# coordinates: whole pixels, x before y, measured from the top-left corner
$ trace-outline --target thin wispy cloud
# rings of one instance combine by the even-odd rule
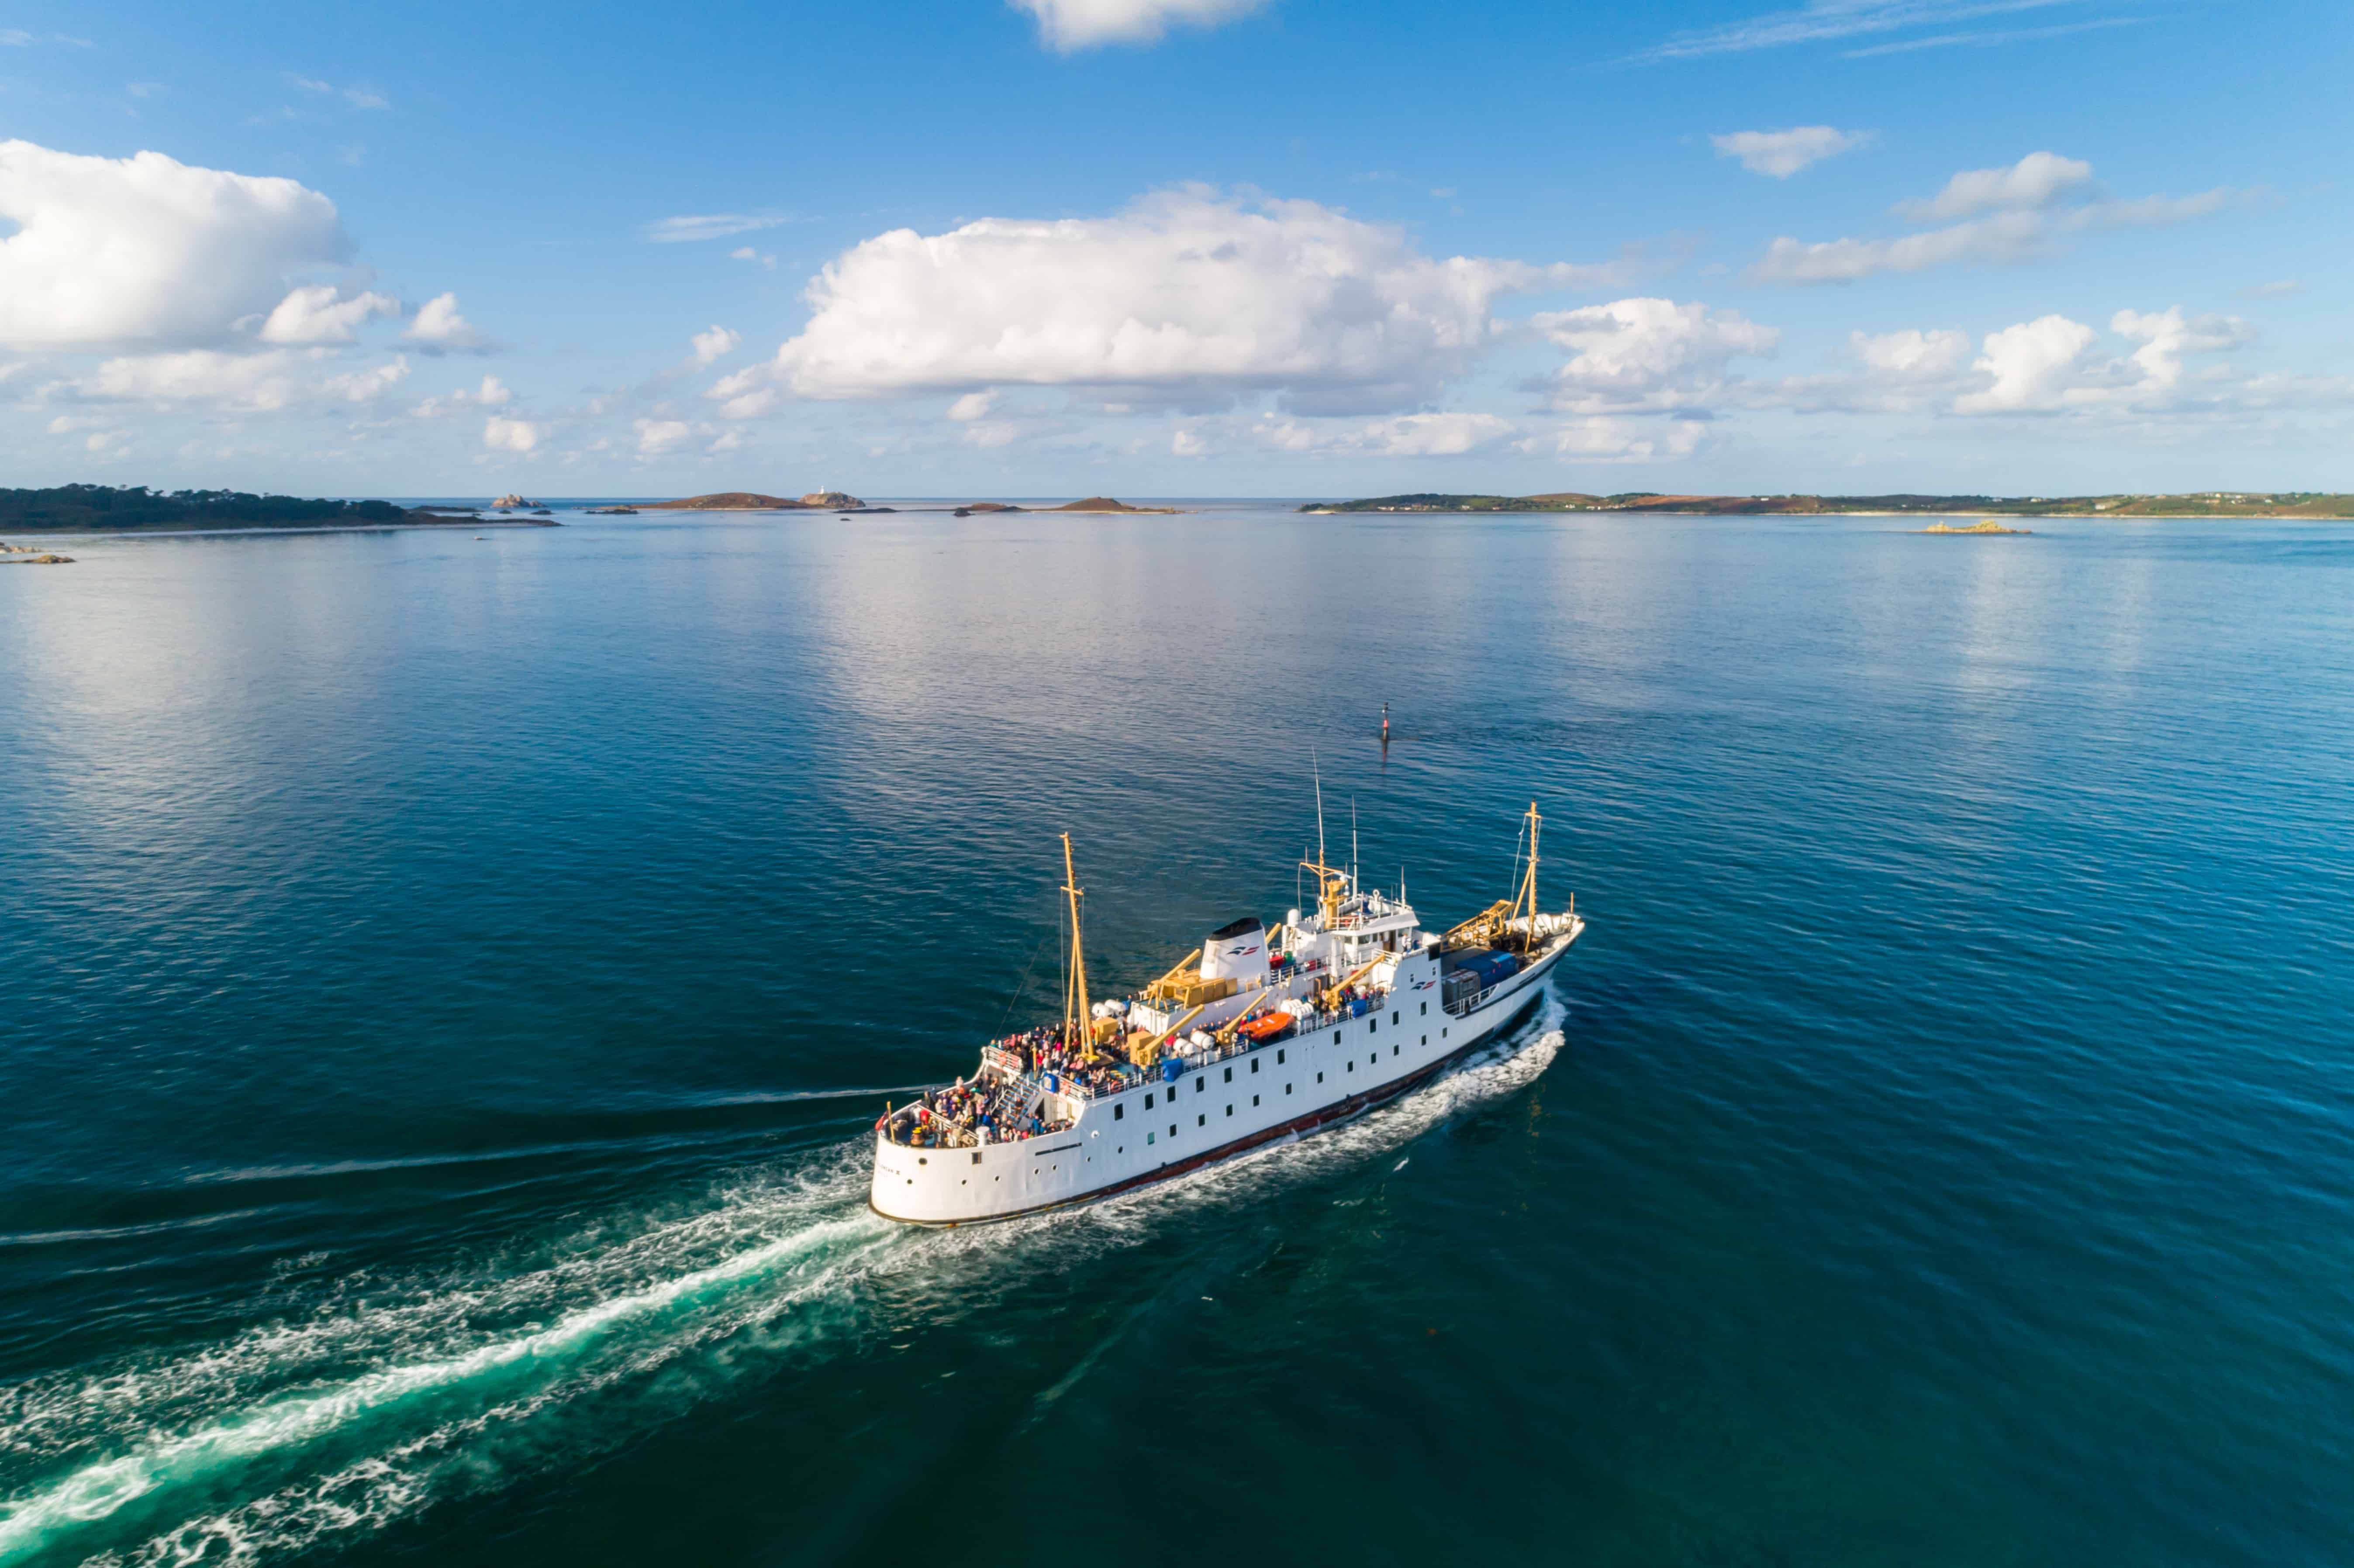
[[[1933,199],[1897,203],[1893,212],[1914,223],[1946,225],[1896,238],[1842,238],[1808,244],[1789,237],[1776,238],[1750,272],[1751,281],[1772,283],[1844,283],[1890,272],[1906,273],[1957,262],[2016,263],[2044,256],[2073,237],[2101,230],[2168,226],[2259,200],[2261,192],[2219,188],[2184,197],[2156,196],[2120,201],[2099,193],[2090,164],[2039,150],[2009,166],[1958,172]]]
[[[2139,25],[2149,19],[2144,17],[2115,17],[2033,28],[2000,30],[1982,33],[1945,34],[1924,38],[1892,42],[1843,52],[1841,58],[1863,58],[1946,47],[1985,47],[2050,38],[2103,29]]]
[[[784,216],[730,214],[670,217],[658,220],[647,227],[646,238],[656,243],[680,243],[704,241],[768,229],[790,221]]]
[[[1814,0],[1800,9],[1772,13],[1723,26],[1684,33],[1632,58],[1637,60],[1684,59],[1823,42],[1921,27],[1943,26],[2069,4],[2072,0]]]
[[[312,95],[342,97],[352,108],[366,111],[386,110],[390,107],[388,100],[382,94],[368,89],[351,87],[338,89],[330,82],[289,72],[286,79],[291,85]]]

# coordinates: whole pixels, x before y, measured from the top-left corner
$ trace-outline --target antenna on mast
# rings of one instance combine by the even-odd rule
[[[1318,858],[1320,864],[1324,861],[1326,850],[1320,789],[1320,764],[1318,760],[1315,749],[1311,745],[1311,766],[1314,770],[1316,808],[1319,835],[1318,842]]]
[[[1352,858],[1350,874],[1352,888],[1357,882],[1359,872],[1359,859],[1356,803],[1353,795],[1351,800],[1352,822]]]

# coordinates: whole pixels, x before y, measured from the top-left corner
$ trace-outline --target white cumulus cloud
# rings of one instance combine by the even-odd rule
[[[2187,319],[2179,305],[2161,313],[2143,313],[2126,308],[2114,314],[2109,327],[2114,334],[2143,344],[2128,357],[2139,374],[2132,394],[2142,400],[2168,396],[2181,386],[2184,375],[2183,356],[2191,354],[2227,352],[2253,342],[2258,334],[2254,327],[2242,317],[2211,314]]]
[[[339,291],[333,285],[315,285],[295,288],[273,309],[258,334],[263,342],[278,344],[341,344],[355,342],[357,327],[375,317],[399,314],[399,302],[391,296],[366,291],[346,300],[338,299]]]
[[[1265,0],[1010,0],[1014,6],[1036,17],[1042,43],[1063,53],[1111,44],[1148,44],[1160,41],[1172,26],[1212,27],[1257,10]]]
[[[2090,163],[2041,151],[2029,154],[2012,166],[1956,172],[1935,198],[1898,204],[1897,213],[1917,222],[1946,221],[1996,209],[2040,208],[2048,206],[2062,194],[2091,182],[2093,171]]]
[[[735,331],[716,324],[706,331],[692,334],[695,365],[698,368],[707,367],[716,360],[735,351],[742,342],[740,334]]]
[[[1975,367],[1992,378],[1991,386],[1956,399],[1956,411],[1965,413],[2037,411],[2061,408],[2080,359],[2096,339],[2093,328],[2056,313],[1988,334]]]
[[[639,418],[634,422],[639,453],[644,456],[658,456],[672,450],[691,440],[695,434],[692,427],[684,421]]]
[[[1749,131],[1713,135],[1709,139],[1720,156],[1736,157],[1747,171],[1776,178],[1787,178],[1824,159],[1861,147],[1872,140],[1875,133],[1868,131],[1842,131],[1825,124],[1769,132]]]
[[[461,315],[454,292],[443,292],[422,305],[403,336],[429,355],[446,353],[487,353],[493,345]]]
[[[372,402],[409,375],[408,361],[399,355],[378,366],[337,373],[333,358],[321,350],[280,349],[244,355],[201,349],[108,359],[65,388],[83,401],[133,402],[163,407],[201,407],[222,412],[271,412],[296,408]]]
[[[981,419],[988,415],[996,405],[999,395],[993,391],[981,391],[966,394],[955,399],[947,411],[947,418],[953,421],[964,422]]]
[[[1868,334],[1860,331],[1850,334],[1850,350],[1853,356],[1872,372],[1899,380],[1935,380],[1956,373],[1969,354],[1969,335],[1956,329],[1906,329],[1880,334]]]
[[[514,400],[514,394],[498,376],[486,375],[476,389],[459,388],[445,397],[427,397],[411,411],[419,418],[431,418],[469,406],[504,407]]]
[[[17,227],[0,245],[0,344],[55,349],[201,345],[228,340],[234,322],[271,312],[285,296],[289,275],[343,261],[351,250],[331,200],[291,179],[247,175],[186,165],[154,151],[120,159],[68,154],[16,139],[0,143],[0,217]]]
[[[1423,255],[1401,229],[1363,222],[1310,201],[1238,200],[1193,188],[1151,195],[1114,217],[1048,221],[984,218],[939,236],[896,229],[860,243],[826,266],[806,292],[813,314],[803,333],[782,345],[768,373],[801,397],[825,398],[977,390],[1013,385],[1087,387],[1118,391],[1125,401],[1214,404],[1255,392],[1279,392],[1308,413],[1384,412],[1428,401],[1492,343],[1491,303],[1506,292],[1574,285],[1619,270]],[[755,378],[727,377],[709,393],[742,407]]]
[[[528,421],[493,415],[485,419],[482,442],[486,450],[524,454],[531,453],[539,444],[542,435],[540,427]]]
[[[1751,322],[1734,310],[1713,311],[1697,302],[1681,304],[1661,298],[1629,298],[1597,306],[1532,316],[1531,326],[1573,355],[1553,377],[1550,389],[1553,406],[1564,411],[1587,414],[1670,410],[1703,405],[1723,392],[1731,359],[1772,355],[1779,344],[1779,330]]]

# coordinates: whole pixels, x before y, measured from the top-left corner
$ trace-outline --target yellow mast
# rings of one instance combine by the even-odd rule
[[[1092,1020],[1084,965],[1079,904],[1083,890],[1076,884],[1069,833],[1060,835],[1065,852],[1066,880],[1062,889],[1067,896],[1071,931],[1071,946],[1066,965],[1065,1036],[1066,1043],[1081,1044],[1085,1050],[1091,1051],[1093,1044]]]
[[[1539,860],[1539,840],[1542,820],[1533,800],[1527,813],[1529,838],[1529,857],[1524,879],[1516,893],[1513,906],[1508,921],[1520,918],[1523,904],[1529,924],[1524,930],[1527,946],[1534,946],[1536,916],[1538,913],[1537,874]]]

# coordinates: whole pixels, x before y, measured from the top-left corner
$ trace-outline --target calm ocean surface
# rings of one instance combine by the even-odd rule
[[[75,542],[76,566],[0,573],[0,1563],[1282,1563],[1818,1565],[2346,1564],[2354,1538],[2354,526],[2041,521],[2033,538],[1922,538],[1896,519],[1304,518],[1256,503],[1171,517],[587,519],[560,529]],[[1140,983],[1217,923],[1293,906],[1314,749],[1339,844],[1354,801],[1365,872],[1444,925],[1506,891],[1518,810],[1545,810],[1547,902],[1574,892],[1591,927],[1514,1049],[1340,1132],[1094,1210],[975,1232],[903,1232],[866,1211],[864,1135],[886,1097],[970,1069],[981,1036],[1053,1009],[1058,832],[1075,835],[1100,983]]]

